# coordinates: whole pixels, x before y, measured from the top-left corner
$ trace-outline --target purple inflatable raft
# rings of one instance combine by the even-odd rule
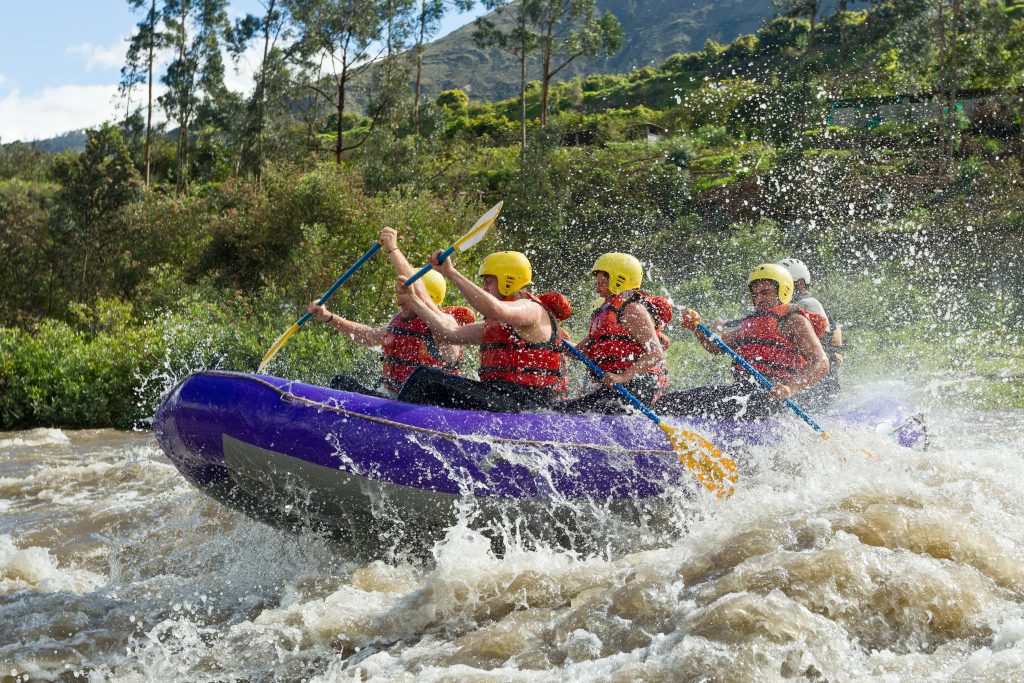
[[[407,535],[446,529],[468,502],[478,510],[475,520],[510,520],[571,543],[573,533],[564,519],[566,510],[598,509],[641,524],[653,501],[703,491],[673,451],[661,431],[642,416],[507,414],[452,410],[386,400],[260,375],[209,370],[192,374],[172,389],[156,413],[155,429],[159,444],[187,480],[212,497],[257,519],[285,528],[316,526],[347,536],[356,531],[378,537],[397,525]],[[877,399],[855,410],[830,417],[829,423],[845,422],[888,433],[901,445],[923,449],[926,437],[923,423],[912,407],[893,399]],[[792,418],[761,422],[672,419],[673,424],[699,432],[741,462],[744,447],[778,441],[782,429],[794,429]]]

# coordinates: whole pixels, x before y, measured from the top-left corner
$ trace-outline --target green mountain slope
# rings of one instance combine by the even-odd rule
[[[708,38],[726,43],[741,35],[754,32],[766,18],[774,14],[770,0],[596,0],[600,12],[611,11],[618,18],[626,34],[626,46],[615,56],[597,59],[577,59],[559,74],[561,80],[588,73],[621,73],[648,65],[657,66],[672,54],[700,50]],[[512,57],[497,50],[480,50],[473,43],[474,26],[469,24],[430,45],[424,54],[423,83],[429,95],[452,88],[464,88],[474,99],[497,100],[513,96],[517,91],[518,68]],[[528,71],[528,79],[540,78],[539,67],[535,62]]]

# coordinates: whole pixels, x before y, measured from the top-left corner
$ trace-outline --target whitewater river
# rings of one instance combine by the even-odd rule
[[[846,442],[824,444],[808,430],[798,431],[786,444],[750,453],[758,468],[726,503],[709,497],[690,501],[678,529],[633,550],[582,557],[561,549],[515,549],[495,558],[486,539],[465,527],[456,528],[422,560],[362,561],[334,542],[276,531],[216,504],[185,482],[146,432],[36,430],[0,434],[0,680],[184,680],[601,680],[1024,681],[1024,411],[929,408],[932,446],[926,453],[910,452],[874,435],[850,433]],[[850,443],[873,452],[869,459]]]

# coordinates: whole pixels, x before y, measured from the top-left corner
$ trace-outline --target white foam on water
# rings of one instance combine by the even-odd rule
[[[207,680],[227,677],[332,680],[748,680],[815,679],[840,681],[1013,680],[1024,667],[1024,431],[1020,411],[937,411],[933,450],[920,454],[896,446],[883,435],[852,429],[826,442],[795,419],[779,444],[746,452],[751,467],[728,502],[700,494],[668,519],[662,545],[588,556],[560,548],[509,542],[504,555],[496,555],[467,508],[426,560],[355,561],[344,546],[312,536],[283,534],[226,509],[191,488],[153,451],[125,450],[126,465],[94,454],[59,476],[33,471],[25,483],[32,496],[53,490],[87,515],[101,515],[97,501],[133,506],[136,521],[106,531],[79,561],[105,550],[110,578],[85,572],[40,545],[3,545],[6,623],[0,661],[21,660],[19,671],[39,679],[87,669],[95,680]],[[84,505],[76,485],[93,491]]]
[[[36,547],[18,548],[9,534],[0,535],[0,594],[9,593],[27,589],[41,592],[54,593],[67,591],[81,595],[102,586],[106,580],[104,576],[72,567],[62,567],[46,548]]]
[[[63,430],[52,428],[40,428],[31,430],[14,433],[0,433],[0,453],[7,449],[61,445],[70,444],[70,440]]]

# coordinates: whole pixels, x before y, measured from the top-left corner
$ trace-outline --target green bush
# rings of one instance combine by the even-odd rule
[[[811,27],[807,20],[788,17],[779,17],[768,22],[759,29],[757,33],[760,49],[764,52],[770,54],[784,51],[789,48],[804,48]]]
[[[92,314],[82,313],[81,325],[95,327],[94,332],[87,332],[60,321],[46,320],[33,332],[4,328],[0,338],[0,355],[3,359],[1,371],[0,424],[6,429],[34,426],[54,426],[75,428],[114,426],[124,428],[132,427],[141,413],[136,388],[155,355],[156,339],[152,329],[134,324],[130,306],[101,300]]]
[[[731,78],[718,81],[704,82],[697,90],[687,93],[679,110],[681,122],[688,127],[695,129],[705,125],[725,126],[734,121],[733,112],[739,105],[753,97],[761,88],[753,81],[737,78]]]
[[[717,147],[723,145],[729,138],[729,133],[727,127],[711,124],[705,124],[697,130],[697,138],[706,145],[710,147]]]
[[[671,55],[661,66],[660,70],[665,73],[696,72],[700,72],[706,69],[709,65],[703,53],[697,52]]]
[[[435,101],[437,105],[444,109],[447,114],[452,116],[465,115],[469,104],[469,97],[461,90],[455,89],[441,92],[437,97]]]
[[[748,62],[754,57],[758,50],[759,46],[758,38],[754,35],[745,35],[737,38],[728,45],[721,56],[722,62],[726,65],[735,68],[745,69]]]
[[[135,317],[130,306],[114,301],[100,301],[92,313],[79,309],[81,317],[76,326],[50,319],[32,331],[0,327],[0,430],[44,426],[71,428],[117,427],[126,429],[147,426],[163,394],[191,371],[203,369],[255,370],[264,352],[286,327],[252,310],[252,305],[233,301],[226,305],[192,301],[173,313],[167,312],[146,318]],[[326,384],[332,375],[351,364],[359,355],[334,332],[311,323],[295,335],[275,357],[269,371],[302,381]],[[302,312],[293,310],[288,312],[292,323]]]
[[[953,184],[953,188],[962,193],[967,194],[973,191],[975,186],[985,173],[985,165],[983,161],[977,157],[972,156],[966,159],[957,166],[954,177]]]

